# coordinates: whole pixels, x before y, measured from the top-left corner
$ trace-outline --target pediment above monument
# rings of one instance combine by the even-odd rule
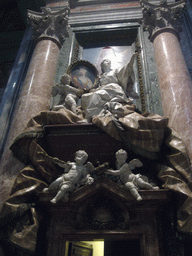
[[[74,232],[79,233],[79,235],[86,230],[93,230],[91,232],[113,230],[117,231],[120,230],[129,230],[131,226],[138,228],[142,216],[149,214],[153,215],[159,207],[168,203],[171,198],[171,192],[164,189],[153,191],[140,190],[139,192],[144,200],[138,202],[123,186],[108,179],[104,176],[99,176],[93,184],[83,186],[71,193],[68,202],[64,202],[61,200],[56,204],[52,204],[50,201],[54,194],[50,193],[39,193],[39,206],[46,211],[48,215],[52,216],[53,225],[57,228],[57,232],[60,233],[72,234]]]
[[[114,182],[110,180],[104,176],[101,176],[96,179],[94,183],[90,185],[86,185],[81,187],[70,194],[70,197],[68,202],[66,203],[61,200],[61,201],[56,204],[72,204],[76,203],[77,204],[92,200],[96,197],[99,198],[103,198],[103,196],[109,199],[116,200],[114,201],[119,201],[119,200],[124,203],[133,204],[146,204],[146,202],[155,201],[160,202],[168,199],[170,195],[170,191],[166,189],[154,190],[140,190],[140,194],[141,194],[143,199],[142,202],[137,202],[133,196],[132,196],[128,190],[127,190],[119,183]],[[53,196],[53,193],[39,193],[39,201],[42,203],[51,203],[49,202]]]

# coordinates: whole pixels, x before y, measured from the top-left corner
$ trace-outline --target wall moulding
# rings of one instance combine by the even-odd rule
[[[71,8],[77,7],[80,6],[93,5],[104,4],[117,3],[117,2],[121,3],[126,2],[127,4],[127,1],[125,0],[121,0],[115,1],[117,0],[76,0],[78,1],[74,0],[69,0],[69,4]],[[138,2],[135,0],[133,1],[135,2]],[[128,2],[134,2],[132,1],[130,1]]]
[[[94,25],[99,24],[97,25],[106,24],[122,23],[129,22],[137,22],[142,19],[142,11],[140,5],[135,5],[137,6],[130,6],[114,9],[113,8],[101,10],[94,10],[94,9],[87,11],[82,12],[78,12],[71,10],[71,14],[69,18],[69,22],[70,26],[74,27],[79,26],[87,26]]]
[[[69,0],[70,9],[71,8],[73,8],[81,6],[82,8],[82,6],[93,5],[109,4],[120,3],[125,3],[129,2],[131,3],[136,2],[140,2],[137,0],[132,0],[126,1],[128,0],[117,0],[119,1],[115,0]],[[155,4],[159,4],[160,0],[150,0],[150,2]],[[173,0],[168,0],[168,3],[172,3],[176,1]]]
[[[87,6],[86,7],[72,8],[70,10],[69,20],[69,24],[71,27],[90,26],[95,25],[110,24],[130,22],[136,22],[141,21],[142,17],[143,17],[140,3],[137,1],[133,1],[132,3],[128,2],[121,4],[117,2],[116,4],[106,5],[105,4],[101,5]],[[53,12],[57,12],[61,10],[62,10],[63,6],[51,6],[49,7]]]

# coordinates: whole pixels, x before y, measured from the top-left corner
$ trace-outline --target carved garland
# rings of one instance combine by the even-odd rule
[[[74,62],[78,61],[79,49],[80,45],[79,47],[79,44],[77,40],[75,40],[75,44],[74,55]]]
[[[137,64],[138,69],[138,73],[139,85],[140,93],[141,107],[142,113],[146,111],[146,105],[145,101],[144,88],[143,81],[142,72],[141,61],[140,54],[137,55],[137,60],[138,66]],[[138,38],[136,38],[135,47],[136,45],[136,51],[138,51],[138,53],[141,48],[138,41]]]

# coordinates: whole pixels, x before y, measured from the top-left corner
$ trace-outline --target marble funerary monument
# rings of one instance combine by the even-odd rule
[[[185,1],[144,1],[108,1],[91,0],[63,1],[53,1],[49,0],[40,12],[28,11],[29,30],[27,36],[23,39],[25,43],[29,40],[34,42],[34,47],[22,87],[11,119],[2,122],[1,147],[1,217],[0,221],[2,238],[1,242],[3,255],[8,255],[12,249],[13,255],[72,255],[68,249],[68,242],[100,240],[138,241],[139,255],[184,255],[185,239],[190,239],[191,233],[192,212],[191,208],[192,198],[192,99],[191,95],[192,83],[180,42],[180,38],[184,25]],[[27,52],[27,48],[23,47],[23,54]],[[6,107],[2,110],[6,118]],[[9,121],[9,131],[5,128]],[[172,244],[177,244],[176,250]]]

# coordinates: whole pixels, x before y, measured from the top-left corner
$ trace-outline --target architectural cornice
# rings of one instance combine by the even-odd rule
[[[122,4],[117,5],[113,5],[111,4],[110,8],[104,8],[107,6],[103,5],[99,9],[98,6],[93,6],[89,8],[82,8],[80,12],[78,8],[71,10],[71,14],[70,16],[69,23],[71,27],[88,26],[112,24],[118,23],[137,22],[141,20],[142,18],[142,11],[139,2],[137,3],[128,3],[121,5]]]
[[[93,12],[75,12],[71,13],[69,22],[71,27],[82,26],[86,26],[95,25],[120,23],[133,22],[137,22],[141,20],[142,18],[142,13],[141,8],[138,4],[138,6],[134,6],[123,8],[116,9],[102,10],[97,10]]]
[[[68,22],[68,18],[70,10],[69,6],[67,5],[60,10],[56,11],[54,11],[49,8],[42,8],[42,12],[41,13],[29,10],[28,11],[28,22],[31,24],[33,33],[33,39],[38,39],[36,40],[47,38],[49,38],[55,41],[60,45],[62,44],[65,39],[68,35],[68,28],[69,30]]]
[[[91,1],[93,0],[71,1],[69,1],[69,2],[71,9],[69,19],[69,25],[74,29],[79,29],[93,26],[95,27],[100,26],[108,26],[116,24],[121,27],[123,23],[124,24],[131,24],[125,26],[131,26],[133,23],[139,26],[142,22],[143,17],[142,8],[139,0],[129,1],[121,0],[123,1],[114,0],[107,4],[108,0],[102,1],[102,5],[100,0]],[[61,9],[61,6],[51,6],[51,9],[57,11]],[[157,5],[159,4],[159,0],[150,0],[150,3]],[[167,0],[168,4],[173,4],[175,0]],[[70,3],[74,3],[72,6]]]

